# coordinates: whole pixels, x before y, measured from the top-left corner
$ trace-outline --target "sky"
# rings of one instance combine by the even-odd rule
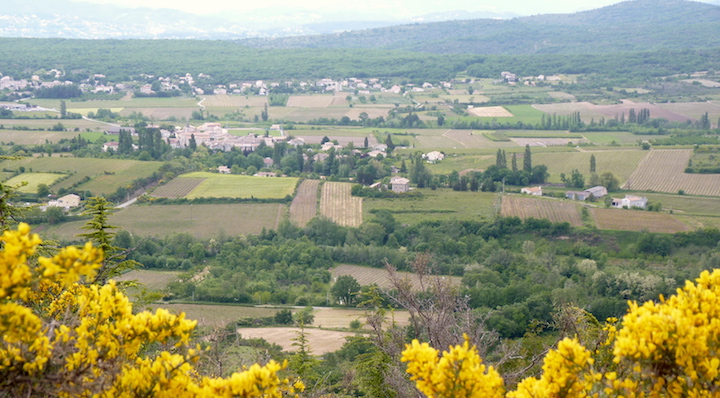
[[[385,0],[340,1],[336,0],[264,0],[260,1],[238,0],[73,0],[77,2],[86,2],[98,4],[110,4],[127,7],[169,8],[201,15],[228,12],[236,13],[277,10],[281,12],[294,9],[305,9],[325,14],[329,13],[352,20],[360,16],[375,16],[380,20],[407,18],[437,12],[461,10],[473,12],[482,11],[504,13],[508,12],[520,15],[531,15],[553,13],[569,13],[602,7],[616,3],[621,0],[505,0],[501,2],[493,0]]]

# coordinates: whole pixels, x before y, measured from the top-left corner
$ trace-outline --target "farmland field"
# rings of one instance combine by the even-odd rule
[[[228,305],[196,304],[174,303],[153,304],[152,308],[163,308],[173,313],[178,314],[184,311],[187,319],[197,320],[199,326],[212,327],[223,327],[230,322],[236,321],[241,318],[246,317],[260,317],[273,316],[278,310],[273,308],[255,307]]]
[[[48,173],[23,173],[4,182],[4,184],[12,186],[23,182],[27,182],[27,185],[21,186],[17,191],[24,193],[36,193],[40,184],[45,184],[48,186],[52,186],[54,182],[60,178],[65,176],[64,174]]]
[[[305,332],[309,347],[314,355],[320,355],[339,350],[345,343],[345,338],[355,336],[355,332],[346,332],[316,329],[314,328],[305,328]],[[299,348],[294,346],[295,340],[300,329],[292,327],[272,327],[270,328],[240,328],[236,331],[244,338],[262,338],[269,342],[282,346],[285,351],[294,351]]]
[[[293,95],[289,97],[286,107],[291,107],[316,108],[325,108],[330,106],[333,102],[334,97],[330,95],[313,95],[307,96],[297,95]]]
[[[363,199],[351,195],[352,184],[335,182],[325,182],[322,187],[322,191],[320,203],[320,211],[322,215],[343,226],[359,227],[362,222],[363,216]]]
[[[317,212],[317,197],[319,182],[319,180],[303,180],[298,189],[297,193],[290,206],[290,220],[300,227],[304,227],[310,220],[316,216]]]
[[[720,174],[686,174],[684,170],[693,151],[689,150],[651,150],[647,157],[639,164],[636,171],[632,174],[623,188],[644,191],[651,190],[665,192],[676,193],[681,190],[688,194],[695,195],[720,196]]]
[[[230,95],[203,95],[202,98],[206,99],[201,103],[206,107],[212,108],[217,107],[240,108],[249,107],[263,107],[268,101],[267,96],[252,96]]]
[[[569,176],[573,169],[578,169],[585,177],[588,182],[590,175],[590,161],[591,155],[595,155],[596,161],[596,169],[598,174],[608,171],[612,173],[622,183],[627,180],[636,169],[643,158],[648,155],[648,151],[636,150],[619,150],[617,151],[573,152],[561,153],[533,153],[532,157],[533,165],[538,165],[543,164],[547,166],[550,174],[549,182],[560,183],[560,173],[564,173]]]
[[[130,116],[134,112],[142,113],[145,116],[153,120],[166,120],[172,117],[179,119],[189,119],[193,112],[197,110],[197,108],[184,108],[174,107],[166,108],[155,107],[151,108],[126,108],[121,111],[119,115],[126,117]]]
[[[365,199],[363,203],[366,218],[373,218],[372,210],[384,209],[389,210],[398,222],[406,224],[414,224],[428,220],[475,220],[492,219],[495,215],[495,205],[498,194],[490,192],[466,192],[454,191],[448,188],[439,188],[435,190],[425,188],[417,190],[423,194],[422,198],[416,199]]]
[[[477,117],[513,117],[514,115],[505,108],[501,106],[494,106],[492,107],[473,107],[467,111]]]
[[[41,145],[46,143],[46,140],[50,142],[56,143],[63,138],[70,139],[77,136],[77,133],[71,132],[41,131],[4,130],[0,130],[0,142],[7,143],[11,142],[18,145]]]
[[[105,131],[109,125],[105,123],[82,119],[65,119],[61,120],[57,119],[0,119],[0,125],[2,125],[4,129],[10,129],[11,126],[26,127],[33,129],[43,128],[47,129],[60,122],[66,129],[71,130],[77,128],[80,130],[90,129],[94,131]],[[64,132],[72,138],[73,134],[69,132]]]
[[[162,290],[167,288],[168,284],[176,280],[181,273],[180,271],[166,271],[152,270],[136,269],[115,278],[114,279],[118,281],[136,281],[141,284],[149,290]]]
[[[576,202],[555,200],[538,199],[526,197],[510,196],[504,196],[502,200],[502,209],[501,214],[504,216],[516,216],[525,219],[530,218],[543,219],[547,219],[553,222],[568,222],[574,226],[583,226],[582,220],[578,211]]]
[[[283,198],[288,195],[293,195],[298,179],[293,177],[279,178],[245,176],[243,175],[232,175],[204,172],[194,172],[179,176],[178,178],[191,178],[196,179],[201,178],[205,180],[185,196],[189,199],[204,197],[257,198]]]
[[[110,223],[120,227],[138,236],[167,236],[182,232],[187,233],[201,239],[209,239],[220,234],[234,235],[243,234],[259,234],[263,228],[270,229],[276,229],[284,214],[285,205],[275,203],[259,204],[253,203],[235,204],[155,205],[131,206],[116,212],[110,218]],[[86,231],[79,229],[85,224],[86,220],[65,223],[50,227],[44,232],[45,236],[70,240],[77,239],[76,235]]]
[[[619,132],[610,131],[606,132],[583,132],[583,134],[587,139],[596,144],[607,145],[614,143],[620,145],[631,145],[636,146],[638,140],[646,141],[659,138],[655,135],[637,135],[627,132]]]
[[[658,103],[657,105],[662,108],[666,109],[675,113],[687,116],[688,118],[699,119],[703,114],[707,112],[708,116],[711,121],[717,121],[717,118],[720,117],[720,105],[707,101],[709,102],[685,102],[663,103]]]
[[[188,108],[193,107],[197,108],[197,99],[186,97],[170,97],[166,98],[154,97],[144,97],[140,98],[130,97],[126,97],[116,100],[103,100],[81,101],[77,102],[71,101],[66,102],[67,109],[71,111],[74,109],[101,108],[107,109],[132,107],[133,108],[144,108],[171,107]],[[54,99],[33,99],[33,103],[43,107],[60,109],[60,100]]]
[[[201,183],[206,179],[203,178],[175,178],[164,185],[157,187],[151,194],[152,196],[170,198],[182,198],[186,196]]]
[[[691,230],[688,226],[677,219],[674,215],[654,212],[634,210],[608,209],[594,208],[590,211],[596,222],[597,228],[604,229],[638,231],[646,230],[650,232],[671,233],[681,232]]]
[[[389,274],[387,270],[383,268],[375,268],[371,267],[346,264],[341,264],[329,270],[334,280],[339,276],[348,275],[352,276],[362,286],[375,284],[382,289],[388,289],[392,287],[389,278]],[[412,284],[414,289],[422,289],[420,282],[420,278],[415,274],[408,272],[404,272],[398,271],[397,274],[403,279],[408,278]],[[448,279],[451,283],[459,285],[462,281],[462,277],[450,276],[440,276],[444,279]]]
[[[124,186],[134,179],[150,176],[162,166],[161,162],[109,159],[62,157],[34,157],[11,161],[5,161],[0,164],[3,168],[15,169],[22,166],[28,169],[32,168],[34,172],[55,171],[67,172],[68,174],[75,173],[68,178],[52,186],[51,189],[68,188],[88,175],[91,179],[77,187],[78,192],[87,190],[96,195],[114,193],[118,187]]]
[[[435,173],[444,174],[448,174],[454,171],[461,172],[465,170],[485,170],[487,167],[496,163],[496,157],[493,155],[477,155],[475,156],[467,155],[465,156],[446,156],[445,159],[435,164],[431,164],[426,166]]]

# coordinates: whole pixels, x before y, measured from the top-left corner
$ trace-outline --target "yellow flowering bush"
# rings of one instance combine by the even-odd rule
[[[522,380],[515,391],[506,392],[507,398],[594,397],[720,397],[720,269],[712,272],[704,271],[694,283],[689,281],[669,299],[660,298],[659,302],[648,301],[642,305],[632,302],[622,321],[622,327],[616,327],[616,319],[610,319],[604,329],[608,338],[602,346],[612,347],[612,369],[597,370],[593,367],[595,360],[594,355],[602,356],[606,350],[588,350],[576,340],[567,338],[559,342],[556,349],[550,350],[544,359],[541,377]],[[487,374],[474,348],[466,345],[451,348],[440,359],[436,350],[415,340],[403,352],[402,360],[408,363],[408,372],[419,390],[430,397],[502,396],[502,379],[490,367]]]
[[[20,224],[16,231],[6,231],[0,238],[0,346],[0,391],[10,396],[174,397],[280,397],[293,395],[305,389],[302,383],[279,378],[278,373],[287,365],[271,362],[264,366],[255,365],[246,371],[234,374],[227,379],[200,377],[192,366],[198,359],[199,351],[187,347],[196,323],[161,309],[153,313],[147,312],[133,313],[131,303],[112,281],[102,286],[89,284],[102,262],[102,252],[88,243],[83,248],[69,247],[62,249],[55,256],[33,259],[42,240],[25,224]],[[148,355],[150,344],[160,344],[171,350]]]

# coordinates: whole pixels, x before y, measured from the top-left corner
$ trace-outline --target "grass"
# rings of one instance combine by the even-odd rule
[[[187,319],[197,320],[199,326],[223,327],[229,322],[234,321],[244,317],[262,317],[273,316],[279,310],[271,308],[252,307],[216,304],[198,304],[164,303],[153,305],[154,308],[164,308],[174,313],[179,313],[184,312]]]
[[[538,165],[543,164],[547,166],[550,174],[549,182],[556,183],[561,183],[560,174],[565,173],[568,177],[573,169],[577,169],[585,176],[586,182],[590,179],[590,158],[594,153],[596,160],[596,169],[598,174],[608,171],[612,172],[615,177],[619,179],[621,184],[629,178],[639,163],[648,153],[647,151],[619,150],[617,151],[586,152],[550,153],[545,152],[539,153],[533,153],[532,157],[533,165]]]
[[[453,171],[457,171],[460,172],[464,170],[484,170],[489,166],[495,164],[496,160],[494,155],[478,155],[472,156],[446,156],[444,160],[432,165],[426,165],[434,174],[448,174]]]
[[[107,129],[108,125],[104,123],[81,119],[0,119],[0,126],[6,129],[11,126],[19,126],[27,127],[31,129],[48,129],[60,122],[66,130],[74,130],[76,128],[80,130],[90,129],[96,131],[103,131]],[[73,132],[67,131],[66,134],[73,136]]]
[[[298,179],[293,177],[279,178],[257,177],[238,175],[229,175],[205,172],[194,172],[182,175],[178,178],[205,178],[203,182],[189,193],[186,197],[190,199],[204,197],[256,198],[283,198],[288,195],[293,195]]]
[[[417,190],[423,193],[422,199],[411,200],[407,199],[365,199],[363,207],[365,214],[365,219],[371,219],[373,210],[385,209],[390,211],[398,222],[409,224],[414,224],[428,220],[481,220],[494,218],[498,194],[487,192],[460,192],[442,188],[435,191],[426,188]]]
[[[582,133],[587,139],[596,144],[609,145],[614,142],[619,145],[637,145],[638,140],[646,141],[659,138],[658,136],[648,135],[637,135],[627,132],[620,132],[610,131],[608,132],[584,132]]]
[[[671,194],[636,192],[627,191],[622,193],[640,196],[647,197],[649,202],[654,203],[662,203],[663,210],[671,210],[677,215],[681,214],[690,215],[720,217],[720,198],[714,197],[695,196]]]
[[[133,98],[128,99],[110,100],[72,101],[66,101],[66,106],[68,110],[93,108],[97,109],[102,108],[106,109],[119,108],[158,108],[175,107],[186,108],[188,107],[197,108],[197,100],[193,98],[179,97],[159,98],[155,97]],[[32,103],[42,107],[60,109],[60,100],[48,99],[33,99]]]
[[[176,280],[182,272],[178,271],[168,271],[136,269],[115,278],[118,281],[136,281],[149,290],[162,290],[167,288],[168,284]]]
[[[131,206],[114,213],[110,218],[109,222],[138,236],[167,236],[182,232],[190,234],[199,239],[209,239],[220,235],[257,234],[261,232],[263,228],[276,229],[280,219],[284,218],[285,206],[276,203],[260,204],[244,204],[157,205]],[[76,221],[49,227],[43,235],[50,237],[72,240],[77,239],[75,235],[86,232],[80,229],[87,221]]]
[[[130,160],[87,158],[61,157],[30,157],[12,161],[5,161],[0,164],[1,168],[16,169],[23,165],[27,170],[31,169],[35,172],[52,171],[62,171],[68,174],[75,173],[68,178],[50,187],[53,191],[62,188],[69,188],[74,184],[87,176],[92,177],[89,181],[78,186],[76,191],[84,191],[88,190],[95,195],[104,194],[110,194],[116,191],[118,187],[124,186],[134,179],[149,176],[162,166],[162,162],[146,162]]]
[[[21,186],[17,191],[24,193],[36,193],[40,184],[44,184],[51,186],[55,181],[64,176],[64,174],[48,173],[23,173],[5,181],[5,184],[11,186],[19,184],[23,182],[27,182],[27,185]]]
[[[505,136],[515,138],[557,138],[580,139],[584,138],[582,134],[578,134],[563,132],[554,131],[534,130],[505,130],[501,132]]]

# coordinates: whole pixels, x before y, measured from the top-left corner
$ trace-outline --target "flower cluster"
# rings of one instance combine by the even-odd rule
[[[0,238],[0,343],[0,390],[12,396],[41,395],[123,397],[147,396],[152,397],[277,397],[293,395],[305,388],[301,383],[279,378],[278,374],[286,365],[272,362],[264,366],[255,365],[245,372],[236,373],[227,379],[201,378],[195,371],[193,365],[198,360],[198,351],[187,347],[196,323],[161,309],[154,313],[146,312],[134,313],[130,302],[113,281],[101,286],[85,283],[93,278],[102,261],[102,252],[88,244],[81,248],[67,247],[51,258],[47,257],[34,258],[41,241],[26,224],[21,224],[17,231],[7,231]],[[175,354],[163,351],[147,357],[148,349],[152,343],[167,344],[174,343]]]
[[[440,398],[491,397],[503,397],[503,380],[497,371],[484,365],[475,347],[470,345],[466,335],[464,344],[451,347],[449,351],[443,352],[442,357],[438,357],[438,351],[431,347],[426,343],[420,343],[416,339],[403,351],[401,360],[408,363],[408,372],[411,376],[411,380],[415,380],[418,389],[429,397]]]
[[[557,348],[549,351],[544,360],[541,378],[528,378],[519,383],[517,389],[506,394],[508,398],[543,397],[622,397],[630,398],[675,397],[720,397],[720,270],[704,271],[695,283],[689,282],[673,296],[666,300],[661,296],[658,303],[650,301],[641,305],[630,303],[628,312],[623,318],[621,327],[616,326],[617,319],[609,319],[604,329],[608,339],[592,352],[583,346],[576,340],[567,338],[559,342]],[[479,365],[480,359],[469,359],[474,349],[454,347],[439,360],[437,351],[425,343],[414,342],[403,351],[403,361],[408,362],[408,372],[419,390],[430,397],[461,396],[498,396],[502,383],[498,384],[496,373],[484,373],[484,369],[473,372],[463,372],[465,361]],[[595,356],[605,361],[605,347],[612,349],[612,369],[594,369]],[[446,358],[456,363],[443,362]]]

